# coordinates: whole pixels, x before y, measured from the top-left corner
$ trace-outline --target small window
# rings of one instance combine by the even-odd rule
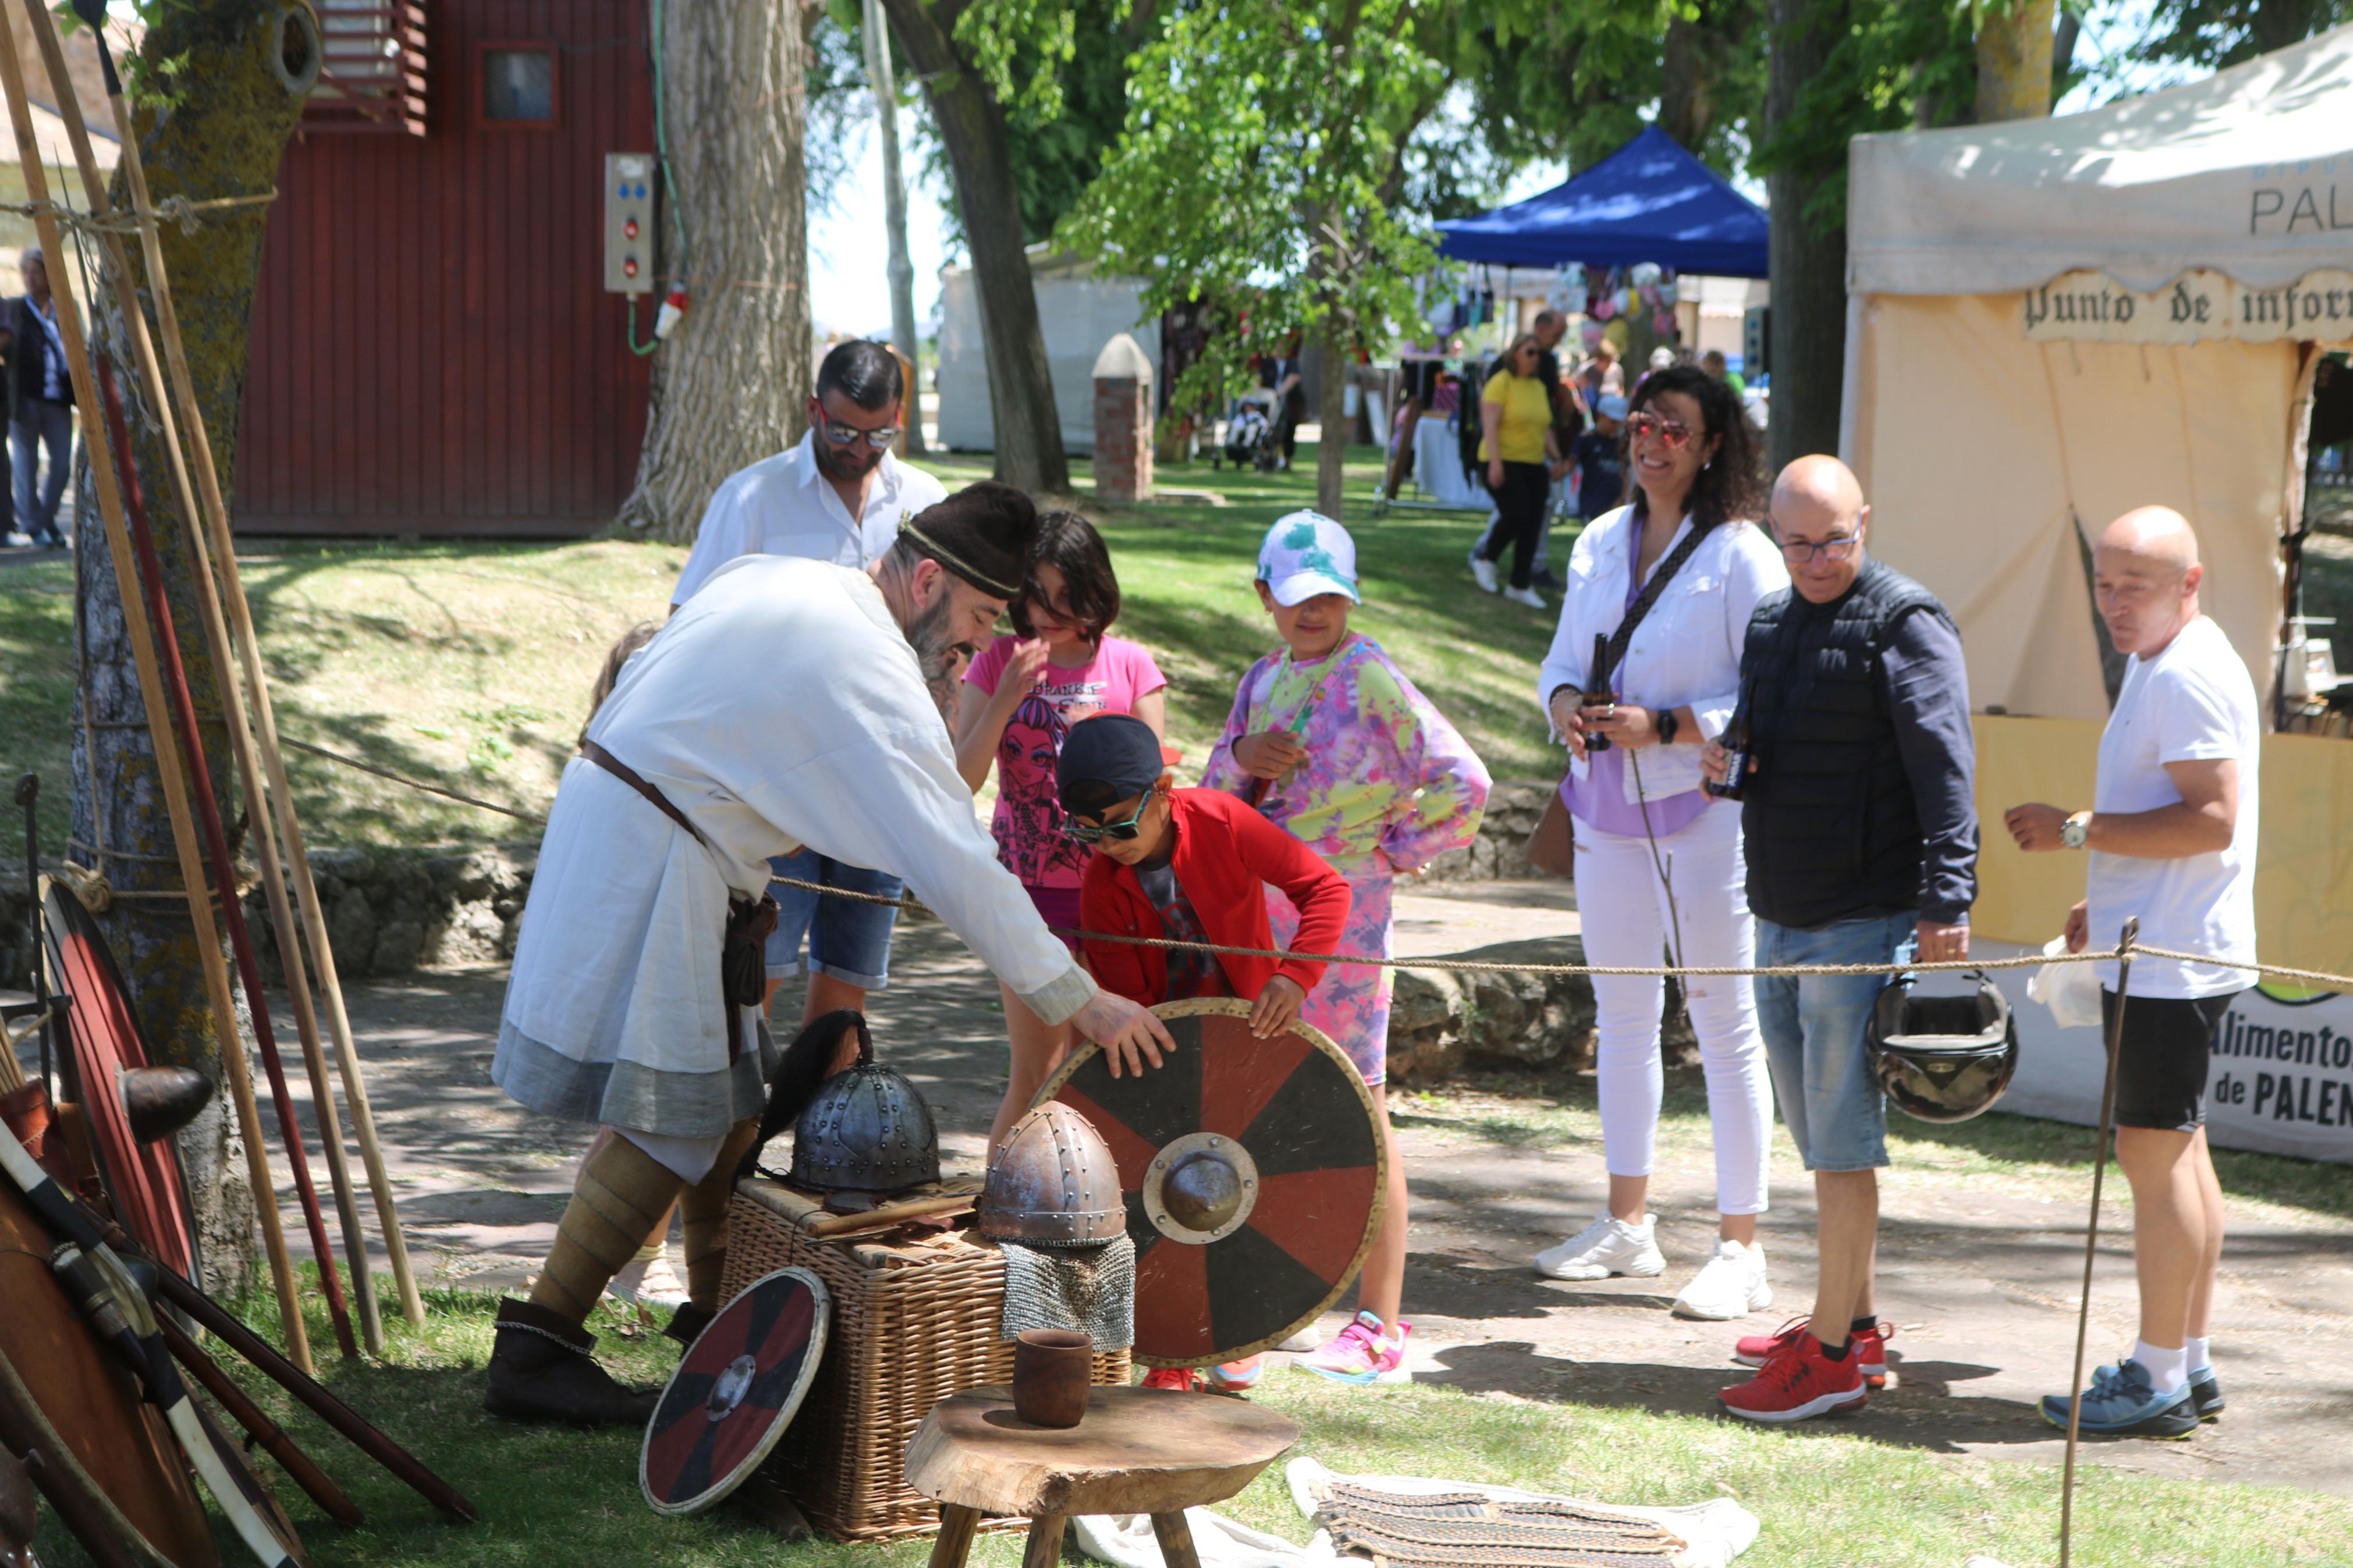
[[[512,125],[552,125],[556,119],[556,68],[554,49],[544,47],[497,47],[482,49],[482,117],[485,121]]]

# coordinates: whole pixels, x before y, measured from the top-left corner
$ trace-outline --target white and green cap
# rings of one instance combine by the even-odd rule
[[[1314,511],[1303,510],[1286,515],[1271,524],[1261,543],[1256,579],[1266,584],[1275,602],[1287,607],[1323,594],[1340,594],[1356,603],[1362,603],[1356,581],[1356,552],[1352,538],[1339,522]]]

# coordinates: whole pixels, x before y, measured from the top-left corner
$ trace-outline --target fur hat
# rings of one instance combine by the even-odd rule
[[[974,484],[901,523],[901,533],[949,572],[984,592],[1009,601],[1019,596],[1026,575],[1026,563],[1037,525],[1036,508],[1028,495],[1015,487],[991,481]]]

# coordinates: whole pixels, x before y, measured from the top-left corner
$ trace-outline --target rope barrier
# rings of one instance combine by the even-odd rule
[[[2114,960],[2117,952],[2105,949],[2052,955],[2032,953],[2003,958],[1770,966],[1635,965],[1505,963],[1454,958],[1373,959],[1351,954],[1312,953],[1091,931],[1076,928],[1049,926],[1053,935],[1164,950],[1402,970],[1553,976],[1789,977],[2006,970]],[[2335,991],[2353,993],[2353,975],[2286,968],[2135,943],[2135,955],[2228,968]],[[280,743],[423,792],[543,826],[546,818],[406,777],[377,766],[290,738]],[[930,913],[924,905],[906,896],[890,897],[774,875],[770,884],[916,913]]]
[[[0,204],[0,211],[37,219],[47,215],[70,232],[137,236],[149,222],[176,224],[185,236],[193,236],[200,230],[200,213],[274,203],[279,194],[274,190],[254,195],[196,200],[175,195],[166,197],[152,210],[115,211],[101,216],[47,200],[17,204]]]

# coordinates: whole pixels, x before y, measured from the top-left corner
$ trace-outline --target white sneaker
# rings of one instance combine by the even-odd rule
[[[1307,1326],[1282,1341],[1275,1349],[1291,1353],[1307,1353],[1320,1349],[1324,1340],[1320,1331],[1320,1321]]]
[[[649,1247],[639,1251],[608,1284],[607,1293],[625,1302],[648,1306],[678,1307],[689,1300],[689,1293],[669,1259],[666,1248]]]
[[[1606,1212],[1583,1232],[1536,1256],[1533,1264],[1538,1272],[1553,1279],[1596,1281],[1615,1275],[1651,1278],[1664,1272],[1664,1258],[1654,1242],[1655,1215],[1646,1215],[1639,1226],[1630,1226]]]
[[[1496,566],[1494,561],[1474,554],[1470,561],[1470,565],[1475,580],[1482,590],[1491,594],[1499,592],[1500,586]]]
[[[1676,1298],[1672,1310],[1675,1316],[1709,1321],[1731,1321],[1770,1306],[1773,1299],[1766,1276],[1766,1259],[1760,1244],[1746,1245],[1721,1237],[1711,1258]]]
[[[1503,591],[1502,596],[1510,601],[1541,611],[1548,608],[1546,603],[1533,587],[1524,588],[1507,588]]]

